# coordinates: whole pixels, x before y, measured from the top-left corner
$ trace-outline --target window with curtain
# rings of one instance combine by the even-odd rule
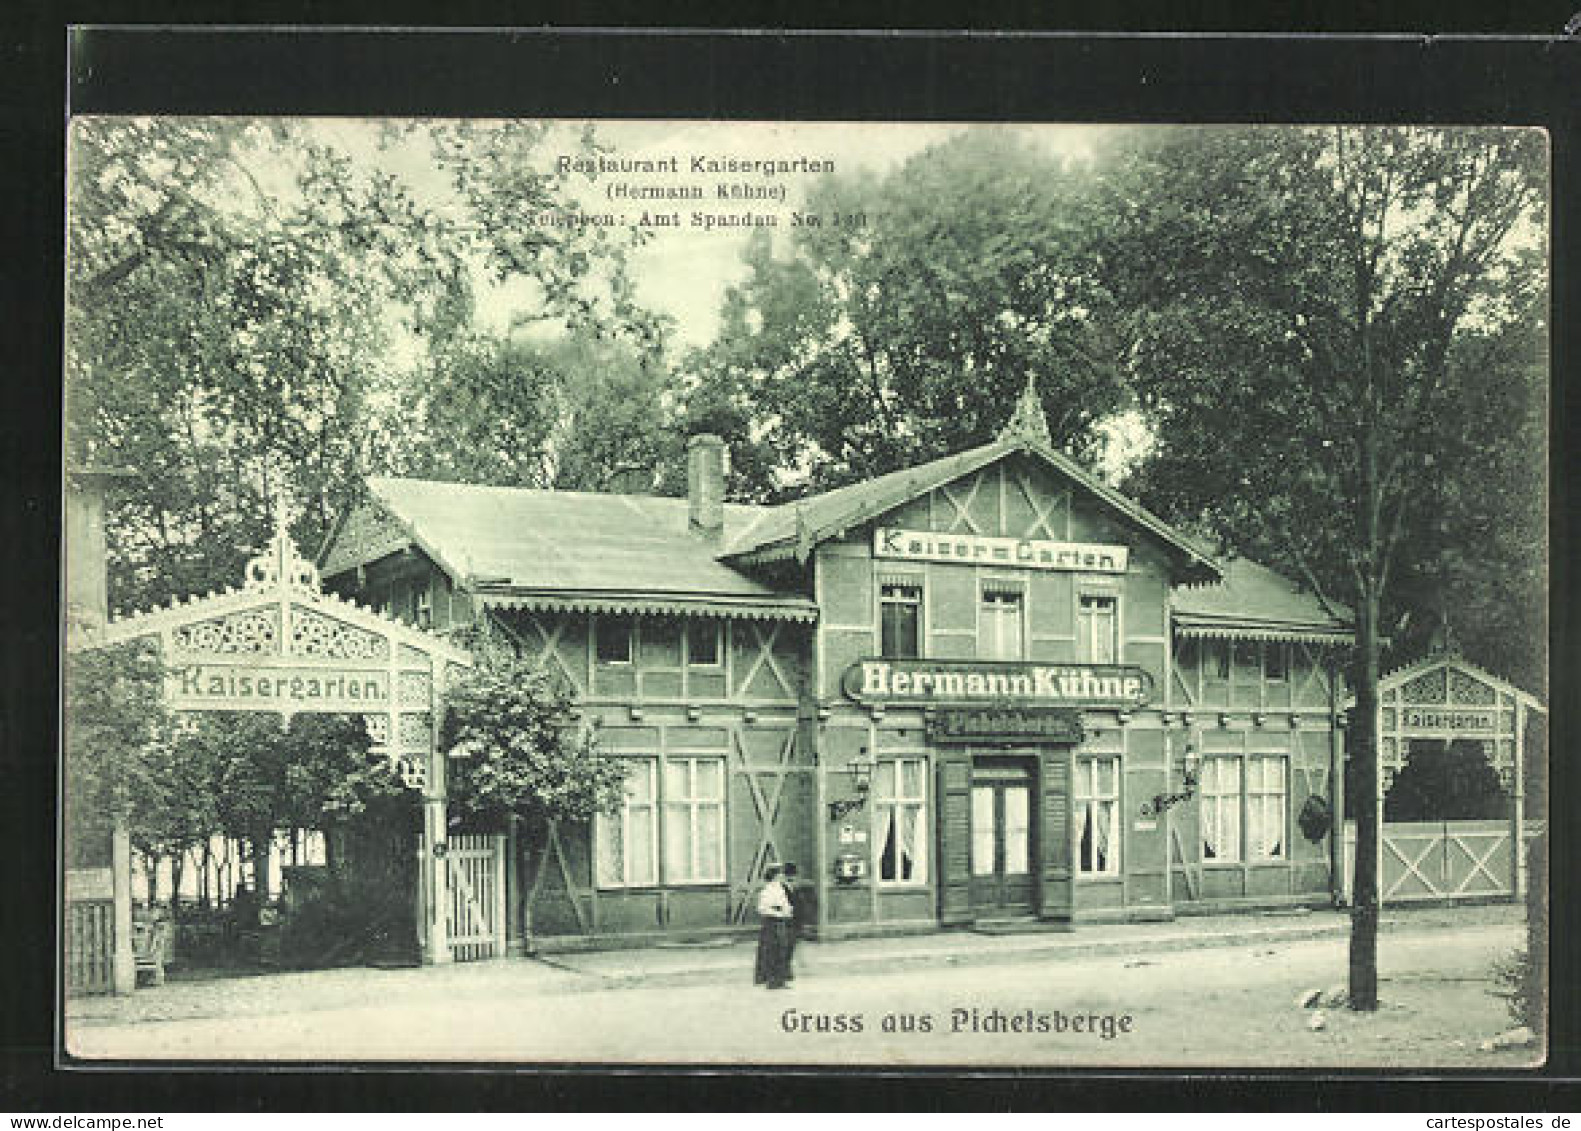
[[[886,658],[915,658],[920,656],[922,592],[921,585],[886,583],[880,589],[881,655]]]
[[[1287,759],[1282,756],[1252,756],[1246,760],[1246,807],[1247,845],[1250,858],[1268,860],[1284,859],[1287,855]]]
[[[1241,860],[1241,821],[1242,763],[1237,757],[1208,757],[1203,760],[1199,793],[1201,800],[1201,815],[1200,822],[1204,860],[1223,862]]]
[[[664,877],[668,883],[719,883],[725,880],[724,838],[725,834],[725,767],[722,758],[670,758],[665,761],[664,798]]]
[[[981,595],[978,658],[993,660],[1018,660],[1024,657],[1023,636],[1023,601],[1021,592],[1006,588],[984,589]]]
[[[1075,799],[1075,824],[1079,873],[1087,875],[1103,875],[1118,874],[1120,869],[1120,758],[1080,758],[1076,764]]]
[[[926,882],[928,874],[926,787],[927,761],[923,758],[899,758],[879,762],[874,771],[873,797],[879,859],[878,878],[881,883],[918,884]]]
[[[594,821],[594,841],[597,884],[602,888],[644,887],[654,885],[658,879],[657,855],[656,761],[650,758],[626,759],[627,773],[624,785],[625,792],[620,809],[612,814],[598,813]]]
[[[1077,634],[1080,658],[1092,663],[1107,664],[1116,662],[1118,654],[1117,621],[1117,599],[1111,594],[1081,593],[1078,600]]]

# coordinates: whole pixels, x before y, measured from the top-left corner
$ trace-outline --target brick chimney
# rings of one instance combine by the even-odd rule
[[[717,539],[722,534],[723,520],[724,468],[724,442],[719,436],[711,434],[699,434],[691,437],[687,445],[687,478],[690,530],[709,538]]]

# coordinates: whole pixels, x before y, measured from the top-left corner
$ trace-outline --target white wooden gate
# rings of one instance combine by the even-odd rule
[[[1522,855],[1515,850],[1512,823],[1500,821],[1451,821],[1443,822],[1386,823],[1381,829],[1379,889],[1382,904],[1512,896],[1524,893]],[[1350,902],[1354,878],[1355,822],[1346,822],[1344,837],[1345,852],[1344,891],[1346,903]],[[1542,823],[1527,823],[1523,831],[1527,843],[1542,832]]]
[[[454,961],[469,961],[503,956],[505,952],[505,839],[504,835],[473,834],[448,837],[446,857],[448,864],[448,939]]]

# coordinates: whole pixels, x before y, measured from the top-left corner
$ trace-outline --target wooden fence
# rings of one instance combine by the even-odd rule
[[[68,995],[109,993],[113,991],[114,931],[114,902],[110,899],[82,899],[68,901],[65,928],[66,987]]]

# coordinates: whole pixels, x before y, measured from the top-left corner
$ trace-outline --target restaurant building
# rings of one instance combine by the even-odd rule
[[[993,442],[912,468],[779,506],[739,506],[723,500],[724,443],[697,436],[689,445],[687,498],[526,490],[399,479],[371,479],[369,499],[337,525],[320,558],[326,586],[429,629],[482,625],[566,681],[603,751],[629,762],[623,807],[585,827],[561,827],[532,855],[511,849],[507,873],[508,937],[541,947],[621,944],[732,933],[754,923],[754,892],[766,864],[794,860],[815,894],[822,938],[969,926],[990,930],[1329,902],[1339,875],[1328,813],[1339,811],[1338,654],[1352,628],[1286,579],[1247,560],[1222,562],[1054,449],[1031,387]]]

